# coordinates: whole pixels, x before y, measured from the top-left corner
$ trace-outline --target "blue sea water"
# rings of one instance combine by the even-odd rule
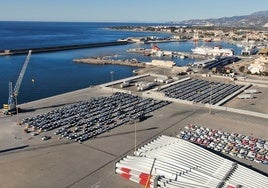
[[[71,60],[75,58],[120,54],[119,58],[128,59],[135,58],[141,61],[151,61],[153,57],[148,57],[127,53],[126,49],[141,47],[150,48],[151,45],[131,44],[129,45],[105,47],[56,52],[50,53],[32,54],[20,90],[18,98],[18,103],[23,103],[79,89],[107,82],[111,80],[110,71],[114,71],[114,79],[120,79],[131,76],[135,67],[122,66],[116,65],[94,65],[75,63]],[[106,28],[113,26],[130,25],[151,25],[149,24],[125,23],[81,23],[59,22],[0,22],[0,50],[53,46],[80,44],[115,41],[120,38],[126,38],[132,36],[138,37],[141,36],[161,36],[159,37],[169,36],[169,34],[111,30]],[[11,80],[15,84],[25,59],[26,55],[20,55],[16,56],[0,56],[0,105],[7,103],[8,95],[8,84]],[[195,48],[195,44],[191,42],[186,42],[178,43],[162,43],[158,46],[165,50],[184,51],[189,52],[191,48]],[[172,59],[179,65],[183,65],[195,60],[189,59],[183,60],[179,59]],[[226,47],[235,47],[224,43],[218,43]]]
[[[147,34],[143,32],[135,32],[125,31],[123,32],[114,30],[106,29],[111,26],[130,25],[138,25],[134,23],[103,23],[69,22],[0,22],[0,50],[14,48],[27,48],[34,47],[55,46],[77,44],[82,44],[100,42],[107,42],[114,41],[120,38],[125,38],[129,36],[143,36]],[[138,24],[141,25],[148,25],[146,24]]]

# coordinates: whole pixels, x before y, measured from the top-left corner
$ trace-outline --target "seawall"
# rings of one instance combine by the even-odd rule
[[[68,50],[80,49],[87,48],[104,47],[108,46],[125,45],[129,44],[129,42],[125,41],[114,41],[116,42],[112,42],[94,43],[86,44],[68,45],[60,46],[46,47],[30,48],[20,49],[0,50],[0,55],[15,55],[28,54],[28,50],[32,50],[32,53],[43,53],[59,51]]]

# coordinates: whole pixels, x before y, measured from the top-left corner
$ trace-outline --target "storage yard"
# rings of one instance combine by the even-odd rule
[[[234,93],[245,86],[239,85],[229,84],[217,82],[211,82],[206,80],[194,79],[189,79],[184,81],[183,81],[160,90],[162,92],[168,97],[173,98],[184,100],[191,101],[198,103],[209,104],[216,104],[223,100],[226,97]]]
[[[268,92],[268,88],[266,87],[253,86],[253,88],[254,88],[260,92],[253,94],[252,93],[252,98],[248,99],[243,99],[235,98],[232,100],[226,103],[225,106],[241,109],[252,111],[266,113],[267,115],[268,111],[268,108],[264,107],[267,106],[268,106],[268,97],[266,93]]]
[[[233,133],[223,132],[216,129],[212,129],[197,125],[190,124],[184,128],[187,130],[179,132],[178,137],[208,148],[227,154],[259,163],[268,164],[268,140],[240,134],[232,132]]]
[[[158,138],[138,149],[134,154],[134,156],[127,156],[118,162],[116,164],[116,172],[122,177],[131,181],[136,182],[147,187],[166,187],[170,188],[177,187],[191,187],[195,188],[216,187],[237,187],[237,185],[244,187],[268,187],[268,179],[264,176],[246,168],[236,163],[214,154],[202,148],[188,142],[173,137],[163,136],[159,136]],[[242,181],[240,178],[244,177]]]
[[[37,130],[46,132],[51,130],[58,129],[53,133],[56,135],[80,142],[81,143],[87,140],[117,127],[133,121],[140,121],[148,116],[148,114],[170,103],[166,101],[158,101],[151,99],[143,99],[140,97],[124,93],[116,93],[109,97],[102,97],[94,98],[88,101],[84,101],[70,105],[33,117],[23,119],[21,124],[26,124],[27,126]]]
[[[127,155],[132,156],[135,149],[140,151],[142,146],[162,135],[168,135],[181,142],[177,137],[189,124],[202,126],[210,130],[217,130],[228,134],[237,133],[249,138],[256,138],[256,147],[259,140],[264,141],[263,148],[268,139],[267,134],[268,130],[267,123],[267,118],[263,118],[236,113],[232,113],[225,110],[209,109],[206,105],[192,105],[149,98],[150,94],[169,92],[172,88],[172,84],[181,84],[180,80],[175,80],[171,83],[164,83],[155,80],[160,75],[146,75],[123,80],[92,87],[20,105],[22,112],[17,115],[9,116],[1,116],[0,147],[0,157],[1,161],[0,176],[1,182],[8,187],[89,187],[93,188],[108,187],[138,187],[137,183],[125,179],[116,174],[116,164]],[[225,153],[220,154],[239,163],[238,171],[243,168],[242,164],[263,174],[257,176],[266,179],[259,187],[266,184],[268,170],[267,165],[246,158],[241,158]],[[143,91],[138,91],[135,84],[141,82],[154,82],[153,86]],[[198,82],[202,89],[210,91],[210,82],[203,82],[203,80],[183,78],[192,82]],[[217,165],[228,163],[228,171],[234,162],[218,157],[220,161]],[[241,86],[231,84],[227,85],[218,83],[220,88],[234,87]],[[240,181],[234,173],[235,181],[231,179],[229,184]],[[128,86],[122,88],[120,84],[129,82]],[[181,152],[189,151],[186,146]],[[205,178],[199,180],[209,183]],[[207,99],[215,100],[207,95]],[[188,87],[187,92],[193,92]],[[17,125],[17,122],[22,122],[22,125]],[[200,148],[201,151],[209,152],[204,149]],[[198,158],[194,154],[192,158]]]

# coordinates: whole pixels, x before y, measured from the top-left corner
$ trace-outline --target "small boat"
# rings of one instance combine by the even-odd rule
[[[203,38],[203,41],[206,42],[212,42],[212,38]]]

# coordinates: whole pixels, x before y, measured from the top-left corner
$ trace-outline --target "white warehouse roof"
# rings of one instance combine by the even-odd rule
[[[207,188],[224,187],[228,188],[245,187],[249,187],[268,188],[268,178],[263,175],[245,167],[215,154],[199,146],[178,138],[166,136],[161,136],[135,151],[135,156],[127,156],[116,163],[116,173],[120,174],[123,177],[143,185],[149,185],[146,187],[166,187],[173,188],[177,187],[200,188]]]

